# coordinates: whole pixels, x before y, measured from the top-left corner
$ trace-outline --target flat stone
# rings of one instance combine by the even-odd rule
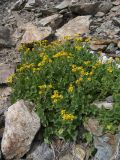
[[[90,16],[79,16],[71,20],[62,27],[61,28],[57,30],[55,35],[60,39],[61,39],[66,36],[71,36],[71,37],[75,35],[76,34],[80,34],[87,33],[85,34],[89,33],[89,27],[91,22],[90,18],[92,17]]]
[[[29,152],[26,159],[28,160],[32,159],[33,160],[54,160],[55,159],[53,150],[46,144],[42,143],[43,144],[35,144],[31,151]]]
[[[44,26],[48,26],[48,25],[54,28],[54,27],[57,28],[60,24],[62,21],[63,15],[57,14],[53,14],[55,15],[49,16],[44,18],[39,21],[39,24],[44,27]]]
[[[36,134],[40,128],[40,120],[38,116],[33,110],[33,108],[34,106],[28,102],[24,102],[23,100],[20,100],[8,108],[8,110],[5,114],[5,128],[2,140],[1,147],[2,152],[6,160],[7,159],[18,159],[24,156],[24,154],[28,152],[31,146],[31,144]]]
[[[28,0],[19,0],[16,2],[15,3],[12,7],[12,8],[10,9],[14,11],[15,9],[15,11],[20,10],[23,8],[24,8],[25,4],[27,1]]]
[[[81,15],[93,15],[97,13],[98,8],[100,4],[99,2],[91,3],[82,3],[80,2],[76,4],[70,6],[70,9],[72,12],[73,13]]]
[[[95,16],[96,17],[103,17],[105,14],[102,12],[97,12]]]
[[[86,129],[94,135],[99,136],[101,136],[103,133],[103,129],[99,124],[99,122],[95,119],[89,118],[87,122],[85,123],[84,124],[85,129]]]
[[[100,45],[90,44],[90,48],[94,51],[104,50],[107,46],[108,45]]]
[[[0,84],[2,84],[7,83],[7,79],[10,75],[15,73],[15,66],[7,64],[0,64]]]
[[[106,101],[100,101],[92,103],[96,106],[98,107],[96,108],[100,108],[104,107],[106,109],[112,109],[113,107],[113,103],[109,103]]]
[[[37,28],[37,27],[30,23],[29,23],[27,24],[26,24],[25,28],[25,32],[22,38],[21,43],[28,44],[26,43],[31,43],[35,41],[39,41],[44,39],[51,35],[52,31],[51,27],[41,27]]]
[[[57,9],[61,10],[68,7],[69,5],[70,7],[71,1],[69,0],[64,0],[64,1],[60,3],[60,4],[55,7]]]

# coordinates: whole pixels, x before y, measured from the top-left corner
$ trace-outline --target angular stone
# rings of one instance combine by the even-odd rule
[[[61,10],[68,7],[69,5],[70,7],[71,1],[69,0],[64,0],[64,1],[60,3],[60,4],[55,7],[57,9]]]
[[[106,134],[100,137],[98,137],[94,136],[94,143],[95,147],[97,150],[97,152],[94,158],[94,160],[119,160],[120,158],[120,134],[113,135],[111,134]]]
[[[98,10],[99,12],[108,13],[112,7],[113,6],[111,2],[104,2],[106,1],[102,2],[99,6]]]
[[[10,75],[15,73],[15,66],[7,64],[0,64],[0,84],[7,83],[7,79]]]
[[[7,88],[0,88],[0,115],[3,115],[6,110],[7,112],[7,110],[11,103],[10,102],[9,97],[11,93],[11,91],[12,91],[10,87],[5,87]],[[3,119],[0,120],[3,121]],[[1,124],[1,123],[0,122],[0,124]]]
[[[102,12],[97,12],[95,16],[98,17],[103,17],[105,14]]]
[[[21,43],[27,43],[25,44],[29,43],[33,43],[31,42],[42,40],[46,38],[51,35],[52,31],[51,27],[41,27],[37,28],[37,27],[30,23],[28,23],[27,25],[26,23],[25,30],[26,30],[22,38]]]
[[[74,13],[80,15],[92,15],[96,14],[100,3],[97,2],[93,3],[80,3],[82,2],[75,4],[76,5],[71,5],[70,8],[73,14]]]
[[[43,4],[42,1],[43,0],[28,0],[25,6],[25,9],[31,9],[37,6],[39,6]]]
[[[89,27],[91,22],[90,18],[92,17],[90,16],[79,16],[71,20],[62,27],[61,28],[57,30],[55,35],[60,39],[61,39],[65,36],[71,36],[71,37],[75,35],[76,34],[90,33],[89,32]]]
[[[104,107],[106,109],[112,109],[113,107],[113,103],[109,103],[106,101],[100,101],[92,103],[96,106],[98,107],[96,108],[100,108]]]
[[[55,15],[49,16],[40,20],[39,23],[40,25],[44,27],[44,26],[48,26],[48,25],[54,28],[57,28],[60,24],[62,21],[63,15],[57,14],[53,14]]]
[[[26,5],[24,4],[28,1],[26,0],[19,0],[16,2],[15,3],[12,7],[11,10],[17,10],[15,11],[20,10]]]
[[[10,30],[8,28],[4,26],[5,27],[1,26],[0,27],[0,48],[2,48],[6,47],[7,48],[12,46],[13,45],[12,42],[10,34]]]
[[[120,28],[120,18],[114,17],[113,20],[113,22],[115,26],[119,26]]]
[[[43,144],[35,144],[33,148],[28,154],[26,159],[29,160],[29,159],[36,160],[54,160],[55,156],[54,158],[54,153],[52,149],[46,144],[42,143]]]
[[[36,134],[40,127],[40,120],[36,113],[33,110],[33,106],[29,103],[22,100],[20,100],[8,108],[8,110],[5,115],[5,128],[3,136],[1,145],[1,149],[3,154],[6,159],[15,159],[20,158],[26,153],[29,151],[31,144]]]
[[[103,50],[108,46],[106,45],[100,45],[90,44],[90,48],[95,51]]]
[[[103,134],[103,130],[101,126],[100,126],[98,121],[96,119],[92,119],[90,117],[86,123],[84,123],[85,130],[86,129],[94,135],[99,136],[101,136]]]

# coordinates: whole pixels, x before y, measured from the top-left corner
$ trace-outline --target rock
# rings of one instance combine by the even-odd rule
[[[113,20],[114,25],[120,27],[120,18],[114,17]]]
[[[31,151],[29,152],[26,159],[27,159],[30,160],[28,159],[39,160],[54,160],[55,159],[53,150],[46,144],[42,143],[43,144],[35,144]]]
[[[97,2],[93,3],[80,3],[82,2],[75,4],[76,5],[71,5],[70,8],[73,14],[74,13],[80,15],[93,15],[97,13],[98,7],[100,3]]]
[[[50,36],[52,32],[52,31],[51,27],[40,27],[38,28],[32,24],[28,23],[25,28],[26,31],[25,32],[22,38],[21,43],[27,43],[25,44],[29,43],[33,43],[31,42],[42,40]]]
[[[114,1],[111,3],[115,6],[116,6],[120,5],[120,1],[119,0],[117,1],[118,0]]]
[[[94,158],[94,160],[119,160],[120,156],[120,134],[113,135],[111,134],[106,134],[100,137],[98,137],[94,136],[94,143],[95,147],[97,150],[97,152]]]
[[[62,38],[65,36],[71,36],[71,37],[75,35],[76,34],[90,33],[89,32],[89,27],[91,22],[90,18],[92,17],[90,16],[79,16],[71,20],[62,27],[61,28],[57,30],[55,35],[59,38],[61,39]]]
[[[112,96],[108,96],[106,99],[107,102],[109,103],[113,103],[113,97]]]
[[[4,114],[4,113],[8,108],[11,104],[10,101],[9,97],[11,93],[11,91],[12,91],[10,87],[5,87],[7,88],[0,88],[0,116]],[[2,121],[3,123],[3,119],[1,116],[0,125],[1,123]]]
[[[120,42],[119,40],[118,45],[117,43],[119,50],[120,48]]]
[[[113,107],[113,103],[109,103],[106,101],[100,101],[92,103],[96,106],[98,107],[96,108],[100,108],[104,107],[106,109],[112,109]]]
[[[63,15],[57,14],[53,14],[55,15],[49,16],[40,20],[39,23],[40,25],[44,27],[44,26],[48,26],[48,25],[52,27],[52,28],[56,28],[60,25],[62,21]]]
[[[2,139],[4,131],[4,127],[1,128],[0,126],[0,141]]]
[[[120,5],[116,6],[111,9],[111,11],[116,12],[118,10],[119,12],[120,6]]]
[[[112,43],[110,43],[106,49],[106,52],[113,53],[117,50],[116,44]]]
[[[64,0],[64,1],[60,3],[60,4],[55,7],[56,9],[61,10],[68,7],[69,5],[70,7],[71,1],[69,0]]]
[[[0,64],[0,84],[2,84],[7,83],[7,79],[10,75],[15,73],[15,66],[7,64]]]
[[[97,12],[95,16],[96,17],[103,17],[105,14],[102,12]]]
[[[25,6],[25,9],[29,9],[27,10],[32,9],[37,6],[37,7],[41,5],[42,5],[42,1],[40,0],[28,0]]]
[[[91,43],[90,46],[90,48],[94,51],[104,50],[107,46],[105,45],[96,45]]]
[[[103,134],[103,129],[99,124],[99,122],[95,119],[91,119],[90,117],[86,123],[84,123],[84,125],[85,129],[92,133],[93,135],[100,136]]]
[[[10,9],[14,11],[17,10],[15,11],[20,10],[23,8],[24,8],[25,4],[27,1],[28,0],[19,0],[13,5],[14,6]]]
[[[1,147],[2,152],[5,158],[8,159],[21,158],[26,153],[29,151],[31,144],[36,134],[40,127],[40,120],[36,113],[33,110],[33,106],[29,103],[22,100],[20,100],[8,108],[8,110],[5,115],[5,128],[2,140]]]
[[[81,145],[76,145],[78,144],[74,145],[71,151],[72,152],[67,153],[66,151],[66,154],[60,157],[59,160],[75,160],[73,159],[78,160],[84,160],[86,155],[85,151]]]
[[[12,46],[13,46],[13,45],[10,34],[10,31],[7,27],[3,26],[5,27],[1,26],[0,27],[0,48],[4,48],[4,47],[8,48]]]
[[[108,13],[112,7],[113,6],[111,2],[109,2],[105,1],[107,2],[102,2],[99,6],[98,10],[99,12]]]

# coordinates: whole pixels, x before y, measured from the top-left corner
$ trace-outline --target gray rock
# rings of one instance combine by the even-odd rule
[[[51,26],[53,28],[57,28],[60,24],[62,21],[63,15],[57,14],[53,14],[55,15],[49,16],[40,20],[39,23],[40,25],[44,27],[45,26]]]
[[[106,49],[106,52],[113,53],[117,50],[116,44],[112,43],[110,43]]]
[[[26,153],[29,151],[31,144],[36,134],[40,127],[40,120],[36,113],[33,110],[33,106],[31,106],[31,104],[22,100],[20,100],[8,108],[8,110],[5,115],[5,128],[2,140],[1,147],[2,152],[5,158],[8,159],[20,158]]]
[[[12,91],[10,87],[5,87],[7,88],[0,88],[0,116],[5,114],[4,113],[6,110],[7,112],[8,107],[11,105],[9,97],[11,93],[11,91]],[[0,121],[0,125],[3,121],[3,118],[1,116]]]
[[[14,65],[4,64],[0,64],[0,84],[1,84],[5,83],[3,84],[7,83],[7,80],[9,76],[15,73],[15,66]]]
[[[33,9],[34,7],[42,5],[42,1],[40,0],[28,0],[25,6],[25,9]]]
[[[22,38],[21,43],[32,43],[33,41],[37,41],[42,40],[48,37],[52,34],[52,30],[51,27],[42,27],[36,28],[38,27],[30,23],[27,23],[25,27],[25,32]]]
[[[103,108],[107,109],[112,109],[113,107],[113,103],[110,103],[106,101],[100,101],[92,103],[99,108],[105,107]]]
[[[119,26],[120,28],[120,18],[114,17],[113,20],[113,22],[115,26]]]
[[[28,0],[19,0],[16,2],[15,3],[12,7],[11,10],[17,10],[15,11],[20,10],[23,8],[24,8],[25,4],[27,1]]]
[[[38,144],[34,145],[33,149],[29,152],[26,159],[29,160],[29,159],[36,160],[54,160],[55,158],[53,150],[46,144],[42,143],[44,144]]]
[[[96,17],[103,17],[105,14],[102,12],[97,12],[95,16]]]
[[[88,121],[84,123],[84,125],[85,129],[89,131],[92,135],[101,136],[103,133],[103,129],[100,125],[98,121],[95,119],[90,118],[87,120]]]
[[[97,13],[98,8],[100,4],[100,3],[97,2],[93,3],[80,3],[82,2],[75,4],[76,5],[71,5],[70,8],[73,14],[74,13],[80,15],[93,15]]]
[[[95,147],[97,150],[97,152],[94,158],[94,160],[119,160],[120,156],[119,157],[120,153],[120,134],[115,135],[109,134],[105,134],[107,135],[104,135],[100,137],[98,137],[94,136],[94,143]]]
[[[107,2],[102,2],[99,6],[98,12],[99,10],[99,12],[108,13],[112,7],[113,6],[111,2],[109,2],[105,1]]]
[[[110,96],[106,98],[106,101],[109,103],[113,103],[113,98],[114,97]]]
[[[61,10],[67,8],[69,5],[70,7],[71,1],[69,0],[64,0],[64,1],[60,3],[60,4],[55,7],[56,9]]]
[[[62,27],[61,28],[57,30],[55,35],[59,38],[61,39],[65,36],[71,36],[71,37],[75,35],[76,34],[81,34],[85,33],[88,34],[89,32],[89,27],[91,22],[90,18],[92,17],[90,16],[79,16],[71,20]]]
[[[6,47],[7,48],[13,46],[13,42],[12,42],[10,34],[10,29],[9,31],[8,27],[6,27],[0,26],[0,48],[2,48]]]

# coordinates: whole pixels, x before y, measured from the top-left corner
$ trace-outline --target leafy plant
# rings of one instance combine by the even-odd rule
[[[105,130],[109,130],[115,131],[117,126],[120,122],[120,71],[117,67],[115,63],[110,61],[104,64],[99,60],[97,55],[90,53],[87,43],[88,40],[76,37],[73,41],[66,40],[64,43],[60,41],[55,41],[50,44],[45,40],[43,41],[33,43],[29,48],[24,45],[21,46],[20,51],[22,55],[21,64],[17,67],[16,74],[9,78],[8,82],[9,82],[13,89],[11,99],[13,103],[21,99],[32,101],[35,105],[37,114],[40,116],[41,122],[44,127],[44,136],[45,140],[49,140],[53,136],[63,137],[66,139],[71,139],[76,140],[77,132],[76,128],[82,124],[86,118],[91,117],[96,117],[99,121],[101,125],[103,125]],[[113,95],[115,103],[112,110],[99,109],[92,105],[93,102],[98,99],[101,100],[105,98],[110,95]]]

